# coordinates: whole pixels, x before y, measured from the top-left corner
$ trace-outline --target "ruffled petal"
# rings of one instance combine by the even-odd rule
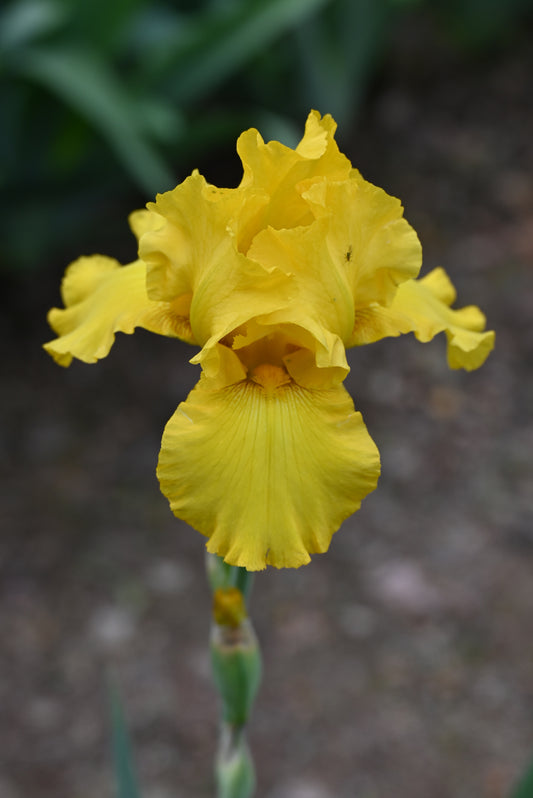
[[[275,228],[289,228],[310,223],[313,218],[308,205],[302,198],[298,187],[301,182],[325,177],[329,180],[346,180],[350,174],[351,164],[347,157],[340,152],[334,138],[336,124],[329,114],[322,118],[318,112],[312,110],[307,119],[304,136],[295,150],[289,148],[276,141],[266,143],[256,129],[246,130],[238,139],[237,150],[243,164],[244,173],[239,189],[254,192],[265,193],[270,200],[256,221],[256,232],[269,225]]]
[[[421,245],[415,231],[403,217],[403,208],[399,200],[365,180],[356,170],[352,170],[350,179],[342,182],[315,181],[302,194],[317,218],[328,222],[319,228],[325,239],[332,267],[343,274],[350,289],[355,310],[367,307],[373,303],[390,305],[399,284],[418,275],[422,261]]]
[[[360,323],[365,317],[368,327],[372,328],[374,306],[390,305],[399,284],[417,275],[421,264],[421,248],[417,235],[402,216],[403,210],[400,202],[356,175],[347,181],[333,183],[317,182],[303,193],[318,218],[310,226],[279,230],[269,227],[257,234],[247,254],[268,269],[277,268],[291,277],[294,287],[294,299],[287,308],[277,314],[277,319],[304,325],[304,319],[313,319],[336,334],[345,342],[351,342],[357,314]],[[369,328],[367,341],[382,337]]]
[[[173,190],[157,195],[155,203],[148,203],[148,211],[162,218],[163,224],[158,228],[146,230],[139,240],[139,255],[147,265],[147,289],[151,299],[168,301],[185,294],[192,295],[195,286],[216,261],[227,254],[226,249],[232,243],[227,232],[228,217],[233,211],[228,195],[209,185],[197,170]],[[226,201],[216,202],[223,195]],[[222,245],[224,252],[219,251]]]
[[[356,345],[411,331],[419,341],[428,342],[441,332],[446,332],[448,365],[454,369],[474,370],[480,367],[494,347],[495,335],[494,331],[485,331],[485,315],[474,305],[455,310],[450,307],[456,299],[455,288],[442,268],[436,268],[421,280],[409,280],[400,286],[390,307],[371,307],[356,317],[354,332],[349,345]]]
[[[285,369],[298,385],[306,388],[327,389],[340,385],[350,371],[343,343],[339,337],[310,319],[305,319],[301,325],[277,321],[278,312],[254,318],[225,337],[221,342],[214,336],[190,362],[201,365],[203,377],[208,381],[210,388],[222,388],[246,378],[259,364],[266,363]]]
[[[292,301],[276,315],[276,321],[305,325],[307,320],[313,320],[344,339],[348,337],[354,327],[354,304],[351,289],[344,269],[332,259],[326,242],[325,225],[321,220],[307,227],[278,230],[270,227],[257,234],[247,255],[268,269],[277,268],[291,278]]]
[[[253,570],[263,569],[269,564],[279,567],[297,567],[309,562],[311,553],[327,551],[332,536],[344,519],[357,510],[363,498],[376,487],[380,469],[378,451],[344,387],[317,391],[305,389],[295,384],[283,369],[265,364],[257,368],[248,379],[220,390],[209,390],[201,381],[168,422],[163,437],[158,469],[160,485],[174,513],[209,538],[207,549],[224,557],[226,562]]]
[[[334,178],[340,174],[344,175],[346,169],[349,168],[346,156],[340,154],[334,139],[337,125],[329,113],[322,117],[318,111],[311,110],[306,120],[304,134],[296,149],[297,153],[307,159],[316,161],[323,159],[320,170]]]
[[[138,241],[146,232],[154,231],[160,228],[164,225],[165,221],[163,217],[153,211],[146,209],[138,209],[129,214],[128,220],[130,228]]]
[[[48,321],[59,337],[43,346],[59,365],[68,366],[74,357],[88,363],[93,363],[107,355],[114,341],[116,332],[132,333],[139,326],[153,332],[194,343],[188,320],[188,308],[179,303],[155,302],[149,299],[146,292],[146,266],[141,260],[123,267],[114,259],[98,255],[80,258],[67,269],[62,285],[62,297],[66,307],[62,309],[54,308],[49,312]]]
[[[202,346],[214,336],[220,338],[252,316],[273,311],[285,305],[290,299],[289,286],[286,276],[274,267],[267,268],[247,258],[238,248],[239,224],[247,225],[247,219],[254,217],[256,206],[263,200],[250,198],[235,190],[221,190],[209,185],[199,173],[195,172],[174,190],[158,196],[155,204],[148,206],[164,220],[163,225],[142,235],[139,244],[139,253],[147,265],[147,290],[151,299],[168,301],[178,298],[189,303],[191,328],[196,339]]]

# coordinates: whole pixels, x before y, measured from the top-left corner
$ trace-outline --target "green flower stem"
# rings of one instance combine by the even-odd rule
[[[254,574],[246,569],[247,568],[229,566],[233,572],[233,586],[240,590],[244,597],[245,601],[249,600],[253,584]]]
[[[233,727],[227,723],[223,723],[221,729],[219,747],[215,762],[215,773],[217,789],[217,798],[249,798],[254,795],[255,785],[255,775],[253,763],[243,730]]]
[[[215,761],[215,778],[218,798],[252,798],[255,787],[255,777],[253,763],[246,739],[246,727],[261,678],[261,659],[257,639],[247,612],[245,600],[249,596],[252,584],[252,574],[245,569],[229,566],[215,555],[208,554],[206,563],[208,577],[213,593],[213,616],[210,638],[211,659],[214,682],[220,697],[221,719],[219,746]]]
[[[240,590],[246,600],[249,599],[253,582],[254,574],[245,568],[228,565],[222,558],[216,555],[208,553],[206,559],[206,568],[209,582],[214,593],[217,588],[224,588],[235,587]]]

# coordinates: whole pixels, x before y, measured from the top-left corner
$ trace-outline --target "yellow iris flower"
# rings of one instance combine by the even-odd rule
[[[376,486],[380,470],[379,453],[342,383],[349,370],[344,349],[411,331],[423,342],[444,331],[448,340],[448,360],[451,368],[479,368],[494,345],[494,332],[484,332],[485,318],[475,306],[452,311],[456,292],[442,269],[437,269],[418,281],[422,250],[416,234],[404,218],[401,203],[362,178],[336,146],[334,119],[311,111],[302,140],[294,150],[274,141],[266,144],[255,129],[244,132],[236,145],[245,170],[239,187],[225,190],[208,184],[198,172],[129,218],[138,242],[139,260],[125,266],[104,256],[82,257],[69,266],[62,284],[63,309],[52,309],[48,319],[58,337],[44,346],[59,364],[68,366],[73,357],[92,363],[108,354],[116,332],[132,333],[137,326],[199,346],[193,361],[203,368],[198,384],[170,419],[163,434],[157,474],[173,512],[208,537],[207,548],[231,564],[257,570],[266,566],[297,567],[310,561],[310,553],[327,551],[333,533]]]

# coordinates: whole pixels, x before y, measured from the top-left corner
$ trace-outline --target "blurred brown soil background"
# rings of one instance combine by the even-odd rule
[[[457,286],[460,304],[479,303],[497,334],[497,347],[482,370],[470,374],[447,371],[444,340],[423,345],[406,336],[351,352],[348,387],[383,455],[380,486],[334,537],[329,552],[298,571],[267,570],[256,577],[251,610],[264,654],[265,675],[250,729],[261,798],[503,798],[533,753],[533,532],[532,522],[533,375],[533,159],[532,50],[528,46],[467,65],[446,53],[427,54],[425,71],[407,43],[390,56],[386,82],[375,87],[352,142],[342,145],[365,176],[401,199],[425,249],[424,271],[442,264]],[[98,365],[58,369],[39,347],[49,337],[44,314],[58,299],[58,278],[65,264],[52,264],[46,278],[13,281],[5,289],[1,341],[3,366],[1,455],[6,467],[1,483],[0,592],[0,797],[8,798],[107,798],[113,794],[106,675],[114,672],[126,706],[144,798],[203,798],[212,795],[211,763],[217,736],[217,711],[207,655],[210,601],[203,571],[203,538],[172,517],[156,482],[155,467],[163,425],[198,378],[189,347],[139,331],[134,337],[119,335],[111,355]]]

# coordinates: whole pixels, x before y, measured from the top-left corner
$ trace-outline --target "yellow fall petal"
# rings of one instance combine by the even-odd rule
[[[309,562],[311,553],[327,551],[332,536],[344,519],[357,510],[363,498],[375,488],[379,474],[379,453],[351,399],[343,387],[326,390],[311,390],[300,387],[279,367],[266,364],[257,368],[248,379],[219,390],[209,390],[201,381],[168,422],[163,437],[158,469],[160,485],[174,513],[209,538],[207,549],[225,557],[226,562],[253,570],[263,569],[269,564],[279,567],[297,567]]]
[[[81,257],[68,267],[62,285],[62,297],[66,307],[62,309],[54,308],[49,312],[48,321],[59,337],[45,344],[44,348],[60,365],[68,366],[74,357],[88,363],[93,363],[107,355],[114,341],[116,332],[133,333],[135,327],[140,326],[150,331],[194,343],[187,318],[188,309],[178,303],[156,302],[149,299],[146,292],[146,266],[141,260],[123,267],[112,258],[97,255],[90,257]]]
[[[456,297],[455,288],[442,268],[436,268],[422,279],[410,280],[400,285],[390,307],[376,307],[368,308],[356,318],[353,336],[348,345],[367,343],[391,335],[412,332],[419,341],[428,342],[441,332],[446,332],[448,365],[454,369],[474,370],[480,367],[494,347],[495,335],[494,331],[485,331],[485,317],[477,306],[470,306],[455,310],[450,307]]]

